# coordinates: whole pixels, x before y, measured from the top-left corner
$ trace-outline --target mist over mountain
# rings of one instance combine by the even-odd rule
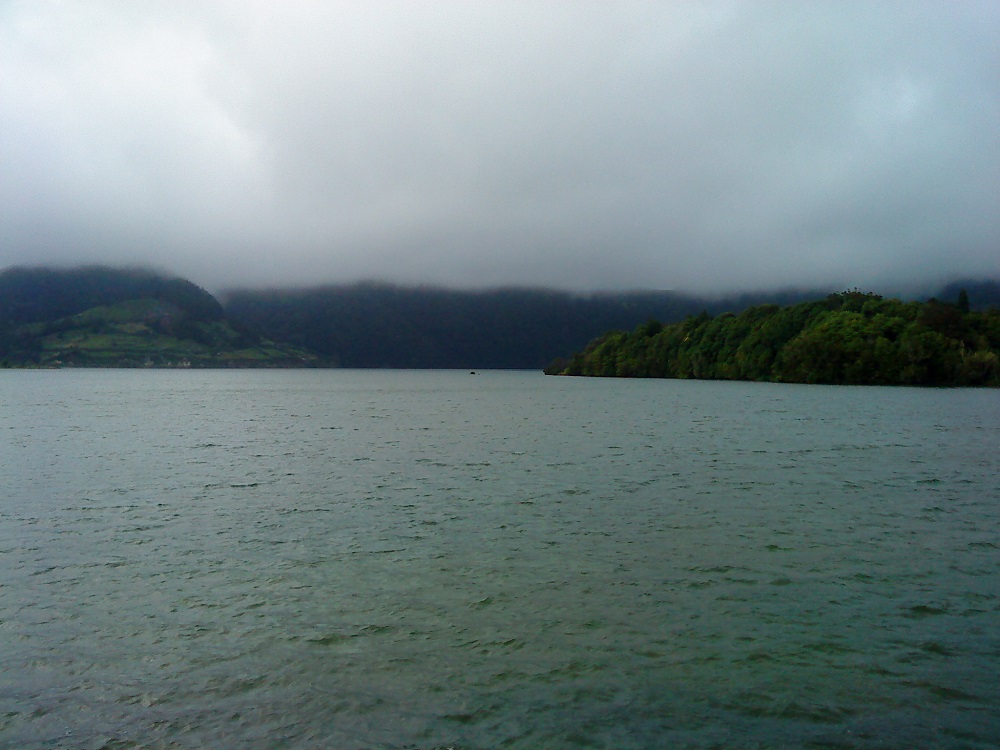
[[[173,363],[192,360],[203,365],[318,365],[364,368],[461,368],[540,369],[556,358],[583,349],[591,340],[613,330],[630,330],[653,319],[668,324],[699,314],[737,313],[758,304],[787,305],[824,298],[835,289],[789,290],[709,297],[670,291],[609,292],[581,294],[541,289],[518,288],[463,290],[370,283],[295,289],[231,290],[217,298],[193,282],[149,269],[88,266],[66,269],[12,267],[0,273],[0,354],[13,362],[101,364]],[[964,288],[974,309],[1000,305],[1000,282],[970,279],[949,284],[935,294],[942,301],[954,301]],[[265,341],[286,348],[265,354],[257,350]]]
[[[558,356],[567,356],[610,330],[629,330],[652,319],[669,324],[703,312],[713,315],[740,311],[764,303],[783,305],[821,299],[838,290],[785,290],[714,297],[663,291],[607,292],[582,295],[550,290],[512,288],[482,291],[454,290],[369,283],[293,290],[235,291],[222,297],[229,316],[273,339],[290,342],[314,351],[340,367],[458,368],[542,368]],[[967,283],[973,307],[1000,305],[1000,283],[984,281]],[[937,294],[942,300],[955,301],[962,286],[942,288]]]
[[[307,347],[343,367],[456,368],[541,368],[557,354],[572,351],[610,329],[629,328],[650,318],[677,320],[703,310],[718,311],[744,307],[766,297],[746,295],[730,299],[711,299],[671,292],[614,292],[579,295],[558,291],[520,288],[474,291],[367,283],[354,285],[283,291],[233,291],[222,298],[229,316],[269,337]],[[816,296],[815,292],[783,292],[765,296],[770,300],[791,301]]]

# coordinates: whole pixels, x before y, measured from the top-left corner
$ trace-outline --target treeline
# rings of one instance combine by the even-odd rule
[[[742,309],[765,299],[789,302],[821,297],[825,292],[790,291],[716,299],[701,298],[670,292],[599,293],[583,295],[548,290],[515,288],[478,291],[404,287],[373,283],[274,291],[240,290],[222,297],[228,316],[277,341],[286,341],[316,352],[334,366],[358,368],[461,368],[542,369],[557,353],[573,351],[610,328],[629,328],[651,317],[675,321],[703,309],[715,311]]]
[[[228,293],[220,301],[190,281],[145,270],[92,266],[69,269],[11,268],[0,272],[0,360],[17,366],[83,360],[87,352],[160,345],[203,355],[202,348],[220,352],[266,345],[284,350],[261,357],[269,361],[308,362],[314,366],[409,368],[542,369],[557,354],[582,350],[588,342],[610,330],[630,330],[652,318],[666,324],[707,325],[694,336],[705,345],[696,351],[687,340],[668,370],[662,354],[634,353],[586,367],[604,374],[646,376],[808,379],[794,373],[795,347],[778,358],[778,351],[803,331],[811,310],[832,311],[826,291],[792,290],[716,298],[706,298],[666,291],[577,294],[549,290],[514,288],[478,291],[404,287],[374,283],[275,291],[241,290]],[[945,376],[920,363],[911,325],[928,327],[912,303],[878,300],[880,304],[902,307],[865,318],[867,328],[885,324],[886,330],[857,333],[868,341],[883,338],[895,349],[905,346],[896,366],[884,368],[884,378],[918,382],[948,381],[951,365],[943,365]],[[933,324],[928,330],[957,340],[967,381],[975,382],[977,366],[991,373],[989,356],[977,365],[974,315],[960,336]],[[783,312],[754,334],[761,340],[739,353],[746,361],[729,361],[740,332],[728,326],[752,325],[752,317],[786,308],[799,312]],[[1000,304],[1000,283],[969,280],[973,309]],[[958,291],[943,289],[941,298],[955,301]],[[642,327],[646,338],[660,323]],[[807,351],[807,336],[795,346]]]
[[[853,291],[830,295],[822,300],[786,306],[758,305],[737,314],[711,315],[704,313],[667,326],[652,319],[631,332],[613,331],[595,340],[569,360],[555,361],[545,369],[548,374],[620,377],[685,378],[843,384],[956,386],[1000,386],[1000,310],[970,311],[968,295],[960,291],[956,304],[937,301],[909,302]]]

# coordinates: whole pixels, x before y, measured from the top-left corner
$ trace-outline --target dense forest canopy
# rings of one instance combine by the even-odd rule
[[[545,369],[548,374],[624,377],[693,378],[839,384],[969,386],[1000,386],[1000,310],[971,311],[967,293],[960,291],[957,302],[905,302],[853,290],[793,306],[759,305],[737,314],[727,313],[713,317],[705,313],[668,326],[653,319],[630,332],[613,331],[595,340],[569,360],[558,360]]]
[[[712,299],[665,291],[576,294],[554,290],[514,288],[474,291],[364,283],[297,290],[237,291],[223,296],[226,314],[273,339],[307,347],[340,367],[542,369],[556,354],[575,350],[609,329],[631,327],[651,317],[676,321],[704,309],[720,313],[768,300],[787,302],[821,298],[826,292],[790,291]]]

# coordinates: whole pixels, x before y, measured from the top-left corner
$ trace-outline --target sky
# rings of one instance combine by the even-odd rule
[[[0,5],[0,266],[101,264],[157,267],[213,289],[350,283],[359,279],[465,288],[515,285],[573,290],[666,289],[704,293],[815,286],[879,291],[970,277],[1000,278],[1000,4],[993,0],[788,0],[771,2],[439,1],[86,0],[1,0]]]

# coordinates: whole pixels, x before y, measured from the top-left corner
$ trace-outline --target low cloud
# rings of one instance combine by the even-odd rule
[[[796,285],[882,286],[929,283],[964,275],[1000,276],[1000,74],[1000,7],[991,2],[895,3],[371,3],[7,3],[0,12],[0,265],[96,262],[163,266],[212,288],[380,279],[455,286],[540,285],[568,288],[671,288],[705,292]]]

